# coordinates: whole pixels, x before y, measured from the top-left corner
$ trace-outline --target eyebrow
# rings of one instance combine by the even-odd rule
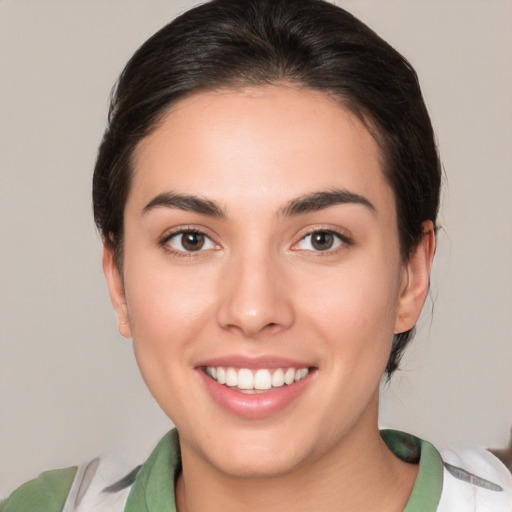
[[[214,202],[210,200],[196,196],[170,192],[166,192],[157,195],[143,208],[142,213],[144,214],[156,208],[161,207],[180,209],[186,211],[190,211],[217,218],[226,218],[226,215],[222,208]]]
[[[375,206],[365,197],[351,192],[344,189],[333,189],[333,190],[314,192],[289,201],[285,207],[280,211],[280,215],[284,217],[290,217],[317,211],[341,204],[352,204],[361,205],[373,212],[377,212]],[[227,216],[223,209],[213,201],[208,199],[192,195],[169,192],[164,192],[156,196],[143,208],[142,213],[144,214],[156,208],[162,207],[180,209],[186,211],[190,211],[224,220]]]
[[[332,206],[343,204],[352,204],[361,205],[369,209],[372,213],[376,213],[376,208],[368,199],[363,196],[356,194],[344,189],[331,189],[333,190],[322,191],[310,193],[290,201],[281,211],[281,215],[285,217],[294,216],[317,211],[328,208]]]

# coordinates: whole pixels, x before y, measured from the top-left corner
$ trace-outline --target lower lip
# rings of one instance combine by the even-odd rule
[[[270,416],[279,412],[286,408],[302,394],[310,382],[311,373],[302,379],[291,384],[278,388],[274,388],[266,392],[260,392],[252,394],[236,391],[224,385],[222,385],[205,374],[201,369],[197,369],[205,385],[207,390],[214,400],[219,405],[226,411],[237,416],[248,418],[262,418]]]

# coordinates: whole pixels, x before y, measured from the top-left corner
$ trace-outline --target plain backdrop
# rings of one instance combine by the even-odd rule
[[[127,59],[148,36],[195,2],[162,0],[0,0],[0,496],[7,494],[13,487],[47,469],[72,465],[113,450],[134,464],[141,462],[170,425],[139,377],[129,341],[119,337],[100,267],[100,240],[93,227],[90,195],[92,168],[105,123],[109,91]],[[382,425],[403,429],[432,440],[440,447],[475,445],[499,447],[505,445],[512,420],[512,4],[510,0],[341,0],[337,3],[359,16],[407,57],[417,69],[436,130],[446,174],[437,256],[430,295],[418,333],[399,373],[383,389]]]

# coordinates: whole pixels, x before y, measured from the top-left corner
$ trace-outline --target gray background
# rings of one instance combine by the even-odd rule
[[[130,462],[139,463],[170,425],[140,381],[129,342],[118,336],[100,266],[100,243],[92,222],[90,191],[91,174],[97,148],[105,123],[108,93],[120,70],[138,45],[163,24],[195,2],[162,0],[142,1],[0,0],[0,496],[42,470],[75,464],[105,452],[116,452]],[[358,15],[411,60],[419,74],[435,127],[447,176],[441,219],[442,228],[432,282],[432,291],[419,332],[399,374],[383,390],[382,424],[418,433],[442,446],[504,446],[512,420],[512,65],[512,2],[508,0],[341,0],[337,3]]]

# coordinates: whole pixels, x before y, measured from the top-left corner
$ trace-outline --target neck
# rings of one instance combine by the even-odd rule
[[[303,512],[320,509],[324,512],[357,511],[401,512],[405,507],[417,474],[418,467],[405,463],[392,454],[380,437],[376,415],[370,426],[356,425],[344,436],[343,440],[325,454],[286,473],[269,477],[242,478],[224,473],[206,462],[191,450],[182,445],[183,472],[178,479],[176,489],[178,512],[211,512],[215,511],[232,512],[243,510],[249,512]]]

